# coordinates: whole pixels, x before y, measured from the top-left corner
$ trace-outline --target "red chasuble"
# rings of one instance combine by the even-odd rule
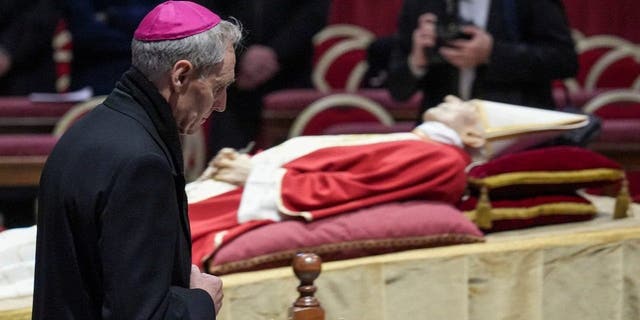
[[[469,156],[459,148],[443,144],[418,140],[400,140],[360,145],[325,147],[311,152],[286,163],[282,166],[286,171],[279,182],[276,203],[279,211],[287,215],[304,217],[307,221],[387,202],[412,199],[437,200],[454,204],[459,199],[466,185],[465,167],[471,162]],[[252,195],[242,194],[243,188],[237,189],[188,204],[193,244],[193,264],[201,265],[221,246],[244,232],[275,221],[262,219],[239,224],[237,214],[241,199]]]
[[[466,183],[465,168],[469,162],[469,157],[460,149],[452,146],[418,140],[405,140],[362,145],[324,148],[297,159],[284,165],[286,172],[282,180],[280,189],[281,201],[280,211],[289,215],[302,215],[310,220],[386,202],[408,199],[440,200],[445,202],[454,203],[460,198]]]

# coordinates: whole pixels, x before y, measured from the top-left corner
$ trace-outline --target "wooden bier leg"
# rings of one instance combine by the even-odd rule
[[[314,294],[317,289],[313,281],[318,277],[321,271],[321,259],[316,254],[310,253],[301,253],[296,255],[293,260],[293,267],[296,277],[300,280],[300,284],[297,289],[300,295],[289,310],[289,320],[324,320],[324,311]]]

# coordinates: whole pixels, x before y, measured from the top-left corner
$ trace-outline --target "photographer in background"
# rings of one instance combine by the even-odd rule
[[[555,108],[551,93],[551,80],[574,76],[578,69],[577,57],[562,3],[558,0],[405,0],[399,19],[397,39],[391,59],[388,87],[394,99],[405,100],[421,89],[425,93],[420,115],[425,110],[436,105],[448,94],[455,94],[464,99],[477,98],[542,108]]]

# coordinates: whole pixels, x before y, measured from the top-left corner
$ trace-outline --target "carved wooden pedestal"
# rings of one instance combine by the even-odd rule
[[[300,284],[297,289],[300,295],[289,310],[289,320],[324,320],[324,312],[314,294],[317,289],[313,282],[319,276],[321,269],[321,260],[317,255],[310,253],[301,253],[295,257],[292,264],[296,277],[300,280]]]

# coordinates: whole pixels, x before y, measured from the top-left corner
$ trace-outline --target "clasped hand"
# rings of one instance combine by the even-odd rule
[[[242,153],[230,148],[222,148],[209,163],[207,168],[198,180],[211,179],[225,182],[236,185],[244,185],[252,168],[250,157],[246,154]]]

